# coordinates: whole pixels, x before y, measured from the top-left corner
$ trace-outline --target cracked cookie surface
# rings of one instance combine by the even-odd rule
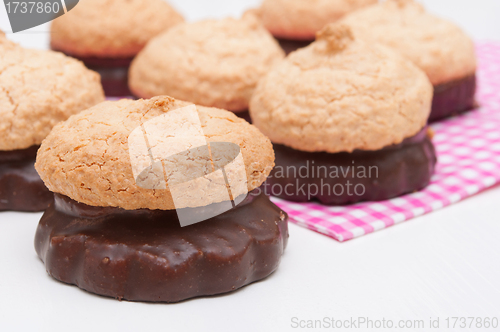
[[[406,138],[416,135],[426,124],[430,111],[433,89],[426,75],[412,63],[390,49],[354,38],[350,30],[346,26],[328,25],[318,35],[318,40],[309,46],[291,54],[264,78],[259,83],[250,105],[250,113],[254,124],[275,143],[282,144],[298,150],[313,152],[351,152],[355,150],[378,150],[384,147],[400,143]]]
[[[148,98],[158,95],[167,95],[201,105],[221,108],[236,112],[248,109],[248,103],[259,79],[284,57],[284,53],[277,43],[256,18],[251,15],[246,15],[241,19],[206,20],[188,24],[181,24],[154,38],[136,58],[132,63],[129,74],[129,86],[135,95],[144,98]]]
[[[200,197],[191,201],[189,206],[175,206],[168,188],[164,190],[143,189],[136,184],[130,159],[128,141],[130,134],[139,126],[152,119],[172,111],[192,104],[161,95],[148,100],[122,100],[114,102],[104,102],[69,118],[66,122],[57,125],[40,147],[35,166],[43,181],[51,191],[67,196],[78,202],[93,206],[112,207],[120,207],[127,210],[147,209],[156,210],[169,210],[177,208],[205,206],[207,202],[214,203],[213,197]],[[271,143],[258,129],[228,111],[219,109],[196,106],[204,136],[208,142],[230,142],[238,145],[243,156],[247,179],[248,191],[258,188],[266,179],[274,165],[274,154]],[[178,168],[195,166],[195,161],[187,161]]]
[[[98,74],[89,70],[80,62],[57,52],[25,49],[7,39],[0,32],[0,116],[2,120],[0,124],[0,150],[8,151],[25,149],[35,145],[39,145],[48,134],[54,125],[61,121],[66,120],[69,116],[96,104],[104,100],[104,95]]]

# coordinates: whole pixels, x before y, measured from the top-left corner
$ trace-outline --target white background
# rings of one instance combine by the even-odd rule
[[[394,227],[342,244],[324,236],[291,224],[289,244],[278,271],[266,279],[228,295],[191,300],[171,305],[121,302],[89,294],[74,287],[51,280],[34,251],[33,240],[36,226],[41,214],[0,213],[0,331],[89,331],[93,330],[122,331],[292,331],[292,317],[304,320],[319,320],[329,316],[339,320],[362,316],[375,320],[390,319],[396,324],[401,320],[424,320],[428,331],[428,319],[440,317],[441,330],[445,330],[446,317],[459,316],[500,317],[500,191],[499,186],[453,206]],[[430,10],[456,21],[476,39],[500,39],[500,0],[428,0],[423,1]],[[190,20],[240,14],[244,9],[257,4],[259,0],[171,0],[173,4]],[[41,26],[25,32],[7,36],[27,47],[46,48],[49,36],[47,26]],[[0,29],[10,31],[4,6],[0,6]]]

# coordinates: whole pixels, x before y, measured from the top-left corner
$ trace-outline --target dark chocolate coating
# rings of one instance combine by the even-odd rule
[[[183,228],[179,224],[176,211],[158,211],[144,210],[126,211],[121,209],[92,207],[73,201],[67,197],[56,195],[54,203],[47,209],[40,222],[35,237],[35,249],[44,263],[49,274],[56,279],[99,295],[134,301],[161,302],[176,302],[195,297],[219,294],[229,292],[266,277],[272,273],[278,266],[288,240],[287,215],[271,202],[266,195],[253,191],[237,207],[209,220]]]
[[[285,51],[286,55],[290,54],[292,52],[297,50],[297,49],[305,47],[310,45],[315,40],[293,40],[280,38],[276,38],[282,49]]]
[[[250,114],[248,110],[241,112],[237,112],[234,114],[241,118],[245,119],[247,122],[252,123],[252,118],[251,120]]]
[[[434,87],[434,95],[432,105],[432,110],[429,118],[429,122],[434,122],[450,116],[462,113],[470,110],[475,107],[476,75],[472,75],[465,78],[439,85]]]
[[[46,187],[36,171],[34,167],[38,146],[34,146],[24,150],[4,151],[0,151],[0,211],[12,211],[35,212],[45,210],[53,200],[53,195]]]
[[[100,74],[101,78],[101,81],[106,97],[123,97],[131,95],[128,85],[128,73],[130,65],[134,57],[124,58],[111,58],[83,57],[58,50],[54,50],[62,52],[69,56],[77,59],[83,62],[87,68]]]
[[[276,159],[276,165],[267,180],[264,187],[266,193],[291,201],[304,202],[318,200],[323,204],[330,205],[343,205],[366,201],[381,201],[419,190],[427,186],[433,173],[437,161],[434,147],[425,130],[414,137],[407,139],[401,144],[392,146],[376,151],[355,151],[351,153],[328,153],[324,152],[314,153],[299,151],[282,145],[274,144]],[[339,173],[332,173],[332,167],[337,167]],[[295,168],[295,173],[286,169],[291,166]],[[355,167],[354,177],[351,169]],[[360,171],[365,170],[364,176]]]

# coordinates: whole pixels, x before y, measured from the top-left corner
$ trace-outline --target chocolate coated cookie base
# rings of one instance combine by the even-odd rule
[[[476,75],[472,75],[465,78],[439,85],[434,87],[434,94],[431,113],[429,118],[429,122],[437,121],[453,115],[459,114],[470,110],[474,108],[475,104],[476,80]]]
[[[244,119],[251,124],[252,123],[252,119],[251,118],[248,110],[241,112],[236,112],[235,115],[237,115],[239,117]]]
[[[83,62],[88,69],[95,71],[101,75],[101,83],[106,96],[109,97],[123,97],[131,95],[128,85],[128,71],[133,58],[108,58],[86,57],[81,57],[61,51],[62,52],[69,56],[77,59]]]
[[[24,150],[4,151],[0,151],[0,211],[11,211],[34,212],[45,210],[53,200],[53,195],[46,187],[36,171],[34,167],[38,145]]]
[[[278,38],[276,38],[281,47],[285,52],[287,55],[294,51],[298,50],[297,49],[305,47],[311,44],[314,40],[307,41],[299,40],[293,40]]]
[[[265,184],[266,193],[291,201],[304,202],[318,200],[325,205],[343,205],[366,201],[378,201],[392,198],[421,189],[427,186],[434,171],[436,160],[434,147],[425,130],[400,144],[377,151],[356,151],[352,153],[312,153],[300,151],[281,145],[275,144],[276,165]]]
[[[35,247],[49,274],[56,279],[99,295],[134,301],[161,302],[176,302],[195,297],[218,294],[229,292],[264,278],[273,272],[278,266],[288,240],[287,216],[264,195],[253,192],[235,208],[221,215],[194,225],[181,228],[178,221],[176,211],[157,211],[145,210],[127,211],[115,208],[97,208],[78,203],[66,197],[56,195],[55,201],[44,214],[36,232]]]

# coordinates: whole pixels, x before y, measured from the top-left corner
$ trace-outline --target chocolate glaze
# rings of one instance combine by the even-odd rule
[[[40,222],[35,237],[35,249],[44,263],[49,274],[56,279],[79,287],[95,294],[134,301],[161,302],[176,302],[195,297],[229,292],[266,277],[277,268],[288,240],[287,216],[262,193],[252,192],[235,208],[209,220],[190,226],[181,228],[178,221],[176,211],[162,211],[142,210],[128,211],[116,208],[102,208],[83,205],[63,196],[56,195],[54,203],[47,209]]]
[[[468,111],[475,107],[476,75],[474,74],[465,78],[434,86],[434,94],[431,113],[429,118],[429,122],[437,121],[447,117]]]
[[[293,40],[280,38],[276,38],[282,49],[285,51],[286,55],[290,54],[291,52],[295,51],[300,48],[303,48],[310,45],[315,40]]]
[[[251,124],[252,122],[252,118],[251,120],[250,114],[248,110],[241,112],[236,112],[235,115],[237,115],[239,117],[244,119]]]
[[[4,151],[0,151],[0,211],[4,211],[8,210],[15,211],[33,212],[45,210],[53,199],[53,195],[45,186],[34,167],[38,146],[34,146],[24,150]]]
[[[109,58],[87,57],[76,56],[76,55],[54,49],[53,50],[62,52],[69,56],[77,59],[83,62],[88,69],[95,71],[101,75],[101,82],[106,96],[111,97],[117,97],[130,96],[131,94],[128,85],[128,71],[133,58],[134,57],[124,58]]]
[[[351,153],[314,153],[299,151],[282,145],[274,144],[276,159],[276,165],[265,184],[265,192],[287,200],[302,202],[317,200],[324,204],[331,205],[342,205],[356,203],[362,201],[378,201],[388,199],[421,189],[428,185],[437,161],[433,145],[425,129],[414,137],[407,139],[400,144],[388,147],[378,151],[362,151],[358,150]],[[331,171],[332,167],[340,169],[338,178]],[[296,169],[296,173],[286,171],[288,166],[292,166]],[[365,178],[359,171],[362,166],[365,171]],[[353,165],[356,170],[353,177],[352,170]],[[323,168],[318,171],[319,166],[326,167],[327,171]],[[283,189],[289,184],[287,192]],[[305,173],[305,169],[309,169],[309,174]],[[303,173],[298,173],[302,166]],[[356,185],[359,190],[354,191]],[[312,190],[307,190],[310,185]],[[351,185],[349,194],[349,182]],[[315,170],[314,177],[312,171]]]

